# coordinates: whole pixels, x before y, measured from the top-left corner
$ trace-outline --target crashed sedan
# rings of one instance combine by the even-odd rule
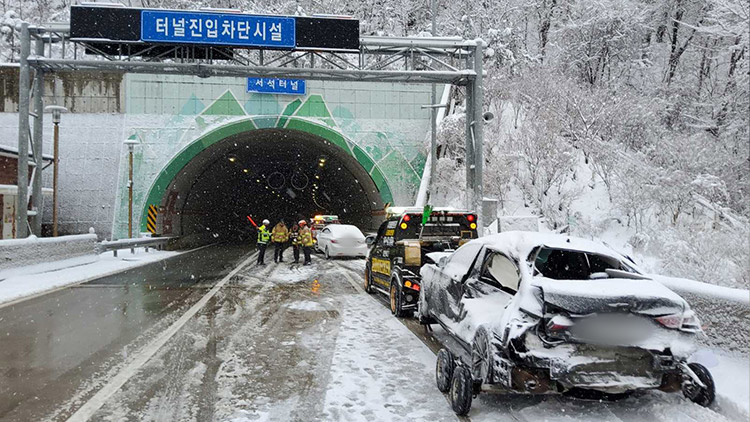
[[[449,392],[453,409],[459,415],[468,414],[473,396],[481,391],[497,390],[518,393],[542,393],[595,394],[608,397],[623,396],[636,390],[655,389],[668,392],[682,391],[687,398],[706,407],[714,400],[714,381],[705,366],[687,361],[694,350],[694,337],[702,333],[699,320],[684,299],[664,286],[642,275],[631,260],[599,243],[562,235],[527,232],[508,232],[473,240],[452,253],[433,254],[432,260],[438,263],[421,267],[422,285],[418,316],[422,324],[440,324],[450,335],[437,359],[436,379],[439,390]]]

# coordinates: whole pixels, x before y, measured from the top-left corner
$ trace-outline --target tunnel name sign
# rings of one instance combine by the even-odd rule
[[[188,12],[161,10],[142,10],[141,15],[141,41],[151,42],[180,43],[211,45],[277,48],[294,48],[296,44],[296,32],[295,17],[263,16],[241,14]]]
[[[306,91],[306,81],[301,79],[260,78],[254,77],[247,77],[247,92],[295,95],[305,95]]]

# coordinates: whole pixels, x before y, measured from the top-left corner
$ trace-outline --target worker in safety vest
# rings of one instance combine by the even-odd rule
[[[290,238],[291,244],[293,249],[294,263],[299,263],[300,250],[299,235],[300,228],[298,224],[294,224],[290,232]]]
[[[258,255],[257,262],[258,265],[264,265],[264,257],[266,249],[271,237],[271,233],[269,232],[267,228],[270,224],[269,220],[264,219],[261,226],[258,228],[257,241],[257,245],[259,253]]]
[[[311,232],[307,225],[307,221],[302,220],[298,223],[301,228],[299,234],[299,242],[302,247],[304,255],[304,261],[303,265],[311,265],[311,251],[314,244]]]
[[[285,244],[288,240],[289,236],[289,232],[286,226],[282,220],[272,229],[271,241],[275,244],[274,257],[274,262],[283,262],[283,251]]]

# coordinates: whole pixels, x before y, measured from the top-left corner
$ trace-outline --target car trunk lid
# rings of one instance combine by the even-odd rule
[[[572,314],[582,315],[613,312],[624,313],[633,313],[651,316],[665,315],[683,312],[685,308],[685,301],[678,295],[659,283],[652,280],[612,279],[592,280],[554,280],[541,277],[534,279],[534,284],[541,288],[544,302],[567,311]]]

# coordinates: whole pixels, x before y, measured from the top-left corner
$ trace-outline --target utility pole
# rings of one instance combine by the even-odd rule
[[[45,111],[51,111],[52,115],[52,121],[54,125],[53,134],[53,211],[53,237],[58,237],[58,188],[59,166],[59,124],[61,120],[61,113],[68,110],[64,107],[55,105],[45,107]]]
[[[477,38],[474,53],[474,61],[476,77],[473,84],[474,94],[473,121],[474,159],[475,170],[474,175],[475,203],[477,215],[477,224],[480,236],[482,236],[484,227],[483,214],[483,128],[484,121],[483,104],[483,41]]]
[[[18,142],[18,166],[16,225],[16,238],[24,238],[28,237],[28,190],[29,132],[29,105],[30,67],[28,63],[28,57],[30,53],[30,39],[29,26],[28,22],[21,22],[21,44],[19,62],[19,119]]]
[[[133,224],[133,163],[134,147],[139,143],[135,135],[133,135],[123,142],[128,147],[129,159],[128,186],[128,237],[133,239],[133,232],[132,228]]]
[[[34,111],[33,136],[32,142],[35,167],[33,174],[32,187],[32,208],[34,212],[31,219],[31,225],[33,234],[40,237],[43,215],[42,173],[44,165],[43,158],[43,113],[44,77],[44,73],[39,69],[35,69],[34,83],[33,87]],[[42,38],[37,38],[34,44],[36,56],[44,56],[44,42]]]

